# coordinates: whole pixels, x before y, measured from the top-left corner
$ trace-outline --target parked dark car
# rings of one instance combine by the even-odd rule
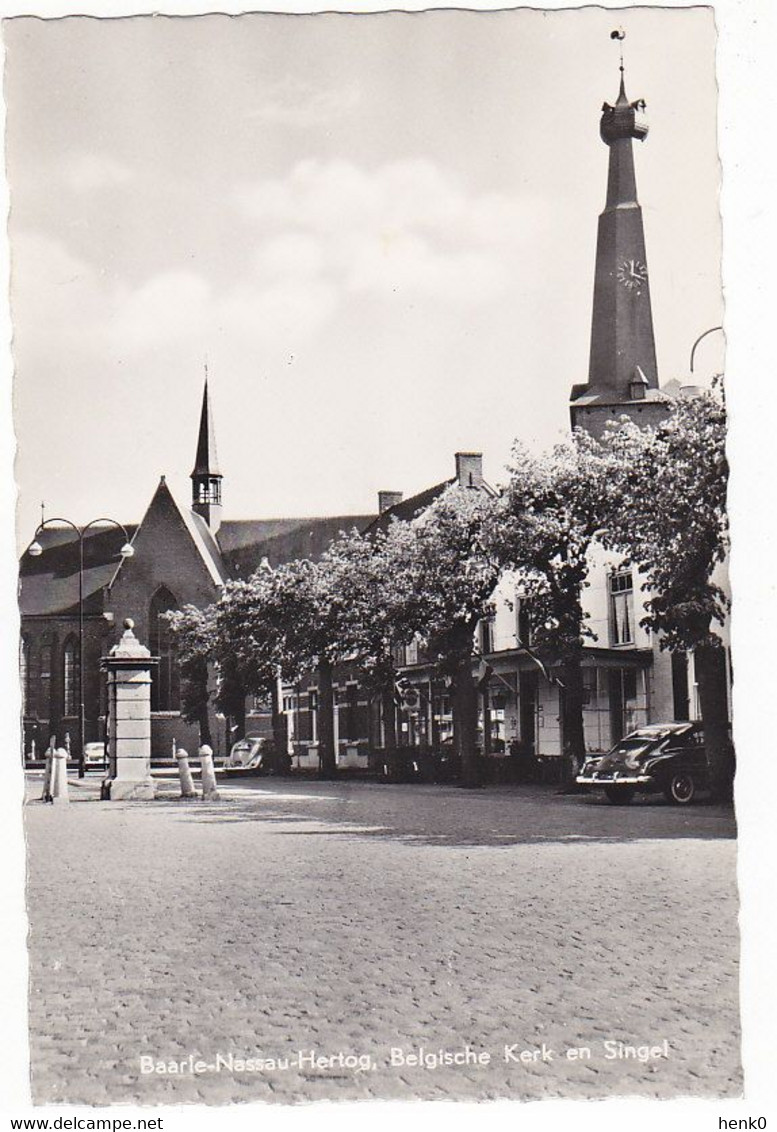
[[[701,728],[698,723],[674,722],[641,727],[620,740],[607,754],[587,758],[575,781],[588,789],[601,789],[612,804],[628,804],[637,792],[646,793],[662,792],[668,801],[680,805],[690,804],[708,784],[706,759]]]

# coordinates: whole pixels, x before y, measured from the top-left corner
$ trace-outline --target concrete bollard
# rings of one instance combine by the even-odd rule
[[[177,760],[182,798],[196,798],[196,793],[191,770],[188,760],[188,754],[185,749],[181,748],[174,753]]]
[[[53,751],[51,789],[51,801],[55,804],[64,804],[69,803],[69,799],[67,775],[67,760],[68,754],[66,748],[61,747]]]
[[[212,748],[206,744],[200,747],[198,752],[201,764],[201,773],[202,795],[203,800],[219,800],[220,796],[218,791],[216,782]]]
[[[54,747],[54,740],[52,739],[48,748],[45,753],[45,761],[43,787],[41,797],[41,801],[46,802],[51,802],[52,798],[51,789],[52,783]]]

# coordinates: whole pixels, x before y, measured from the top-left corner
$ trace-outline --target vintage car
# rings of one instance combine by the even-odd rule
[[[266,737],[248,736],[234,744],[224,762],[223,770],[235,773],[266,773],[271,769],[273,750],[272,740]]]
[[[84,748],[84,762],[86,766],[91,766],[98,765],[103,766],[107,764],[106,747],[105,742],[88,742]]]
[[[607,754],[587,757],[576,779],[578,784],[589,789],[601,789],[612,804],[628,804],[637,792],[648,793],[662,792],[668,801],[680,805],[691,803],[707,785],[707,765],[700,724],[687,722],[672,722],[642,727],[625,736]]]

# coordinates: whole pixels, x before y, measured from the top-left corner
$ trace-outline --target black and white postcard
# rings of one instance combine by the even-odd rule
[[[15,822],[23,803],[25,906],[15,909],[29,1032],[20,1032],[32,1106],[143,1107],[146,1120],[170,1106],[402,1101],[735,1100],[744,1094],[738,834],[742,885],[759,876],[743,797],[768,805],[774,778],[746,699],[759,678],[746,629],[753,610],[746,544],[748,452],[742,425],[764,391],[749,372],[736,272],[743,249],[724,225],[731,104],[756,106],[720,68],[731,51],[724,7],[649,7],[206,14],[10,13],[3,22],[10,319],[16,506],[8,617],[7,803]],[[767,97],[757,144],[769,147]]]

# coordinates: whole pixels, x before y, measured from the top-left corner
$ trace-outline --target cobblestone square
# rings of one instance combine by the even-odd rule
[[[709,804],[678,809],[650,799],[623,808],[538,787],[493,788],[468,792],[453,787],[264,779],[231,781],[218,803],[180,802],[173,780],[163,781],[156,802],[100,802],[96,777],[72,787],[69,807],[38,804],[40,779],[31,778],[27,828],[32,1082],[35,1104],[292,1102],[322,1099],[468,1099],[629,1096],[729,1096],[741,1093],[737,989],[738,951],[734,824],[732,812]]]

